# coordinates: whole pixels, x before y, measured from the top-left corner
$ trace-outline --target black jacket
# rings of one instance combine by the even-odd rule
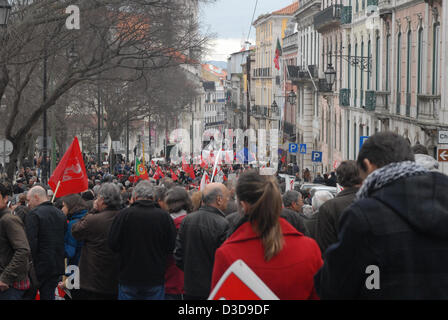
[[[345,209],[349,207],[355,199],[356,193],[360,188],[355,187],[347,188],[342,191],[333,199],[328,200],[321,206],[316,214],[316,231],[315,238],[320,248],[322,253],[332,244],[336,243],[338,239],[339,227],[340,218]]]
[[[154,202],[146,200],[136,201],[131,207],[122,210],[115,218],[110,229],[108,242],[111,249],[119,254],[120,267],[119,274],[119,284],[134,286],[133,285],[156,286],[163,285],[168,258],[174,249],[176,230],[172,219],[168,213],[158,207]]]
[[[26,225],[26,232],[31,250],[36,276],[41,283],[50,278],[65,274],[65,257],[64,238],[67,231],[67,219],[63,213],[49,202],[44,202],[32,210],[28,215],[25,221]]]
[[[357,201],[346,210],[341,218],[339,240],[335,245],[329,247],[324,256],[324,265],[314,278],[318,295],[324,299],[448,299],[448,176],[432,172],[424,175],[399,179],[372,193],[369,198]],[[379,271],[379,281],[380,289],[368,289],[366,283],[372,280],[373,273],[366,270],[370,266],[377,266]]]
[[[198,211],[190,214],[185,217],[182,222],[177,236],[175,253],[174,254],[177,266],[184,271],[184,289],[186,294],[199,297],[207,297],[210,293],[213,267],[214,263],[215,252],[225,240],[229,226],[229,222],[227,221],[223,212],[213,207],[201,207]]]

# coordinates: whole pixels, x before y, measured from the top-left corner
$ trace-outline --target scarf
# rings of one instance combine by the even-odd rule
[[[429,172],[428,170],[412,161],[405,161],[401,162],[391,163],[381,168],[376,170],[369,175],[364,181],[360,189],[356,195],[356,200],[364,199],[369,197],[373,192],[380,189],[386,185],[395,181],[399,179],[409,177],[421,175],[425,174]]]

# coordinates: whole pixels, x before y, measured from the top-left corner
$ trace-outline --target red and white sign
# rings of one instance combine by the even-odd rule
[[[438,152],[438,161],[441,162],[448,162],[448,149],[439,149]]]
[[[208,300],[280,300],[266,285],[242,260],[236,260],[223,275],[209,296]]]

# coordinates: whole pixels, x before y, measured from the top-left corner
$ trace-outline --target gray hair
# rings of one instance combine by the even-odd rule
[[[329,191],[323,190],[322,190],[315,192],[315,193],[312,199],[312,207],[314,212],[317,212],[322,205],[327,201],[334,198],[334,197]]]
[[[39,186],[35,186],[29,190],[29,196],[32,197],[37,196],[40,200],[44,201],[48,200],[47,192],[43,187]]]
[[[151,182],[150,182],[146,180],[143,180],[138,183],[133,192],[133,197],[142,200],[153,200],[154,192],[154,188]]]
[[[205,195],[203,195],[203,202],[205,205],[209,205],[215,203],[217,199],[218,196],[223,196],[222,190],[219,188],[215,188],[213,189]]]
[[[122,203],[122,199],[119,187],[116,185],[112,183],[104,183],[101,187],[98,192],[98,197],[101,197],[108,208],[112,208],[119,209]]]
[[[284,194],[282,199],[283,201],[283,203],[286,208],[291,207],[292,203],[297,202],[300,195],[301,198],[301,194],[298,192],[293,190],[289,190],[291,191],[288,191]]]
[[[187,213],[191,212],[193,208],[193,205],[190,197],[188,193],[184,188],[180,187],[175,187],[167,191],[165,199],[165,203],[166,203],[168,207],[169,213],[175,213],[179,212],[184,209]]]

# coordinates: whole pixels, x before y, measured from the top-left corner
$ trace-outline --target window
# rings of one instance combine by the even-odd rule
[[[396,86],[396,113],[400,115],[401,95],[401,45],[401,32],[400,32],[397,37],[397,64],[396,77],[397,81]]]
[[[418,62],[417,69],[418,67],[417,74],[417,91],[419,94],[422,93],[422,83],[423,63],[423,55],[422,57],[423,51],[423,28],[418,29]]]
[[[354,105],[357,106],[357,79],[357,67],[355,67],[354,70]],[[358,54],[358,45],[356,42],[355,47],[354,56],[357,56]]]
[[[392,35],[388,34],[386,40],[386,73],[385,86],[386,91],[388,91],[390,90],[389,86],[390,80],[390,44],[391,36]]]
[[[350,120],[347,120],[347,144],[346,148],[347,154],[347,159],[350,159],[350,146],[349,148],[350,144]]]
[[[370,80],[372,69],[371,71],[369,66],[368,68],[367,77],[367,90],[370,90],[371,82],[370,84]],[[371,40],[368,41],[368,46],[367,53],[369,60],[371,57]]]
[[[364,94],[364,90],[363,92],[364,86],[364,78],[363,69],[361,69],[360,75],[361,79],[360,80],[360,103],[359,105],[360,107],[364,105],[364,100],[363,102]],[[364,57],[364,41],[362,41],[361,46],[361,57]]]
[[[353,130],[354,136],[353,144],[354,146],[354,159],[356,159],[357,155],[357,126],[355,122],[354,124]]]
[[[432,90],[432,94],[436,96],[439,92],[439,72],[440,42],[440,25],[441,24],[437,23],[433,25],[435,26],[434,27],[433,42],[434,40],[433,49],[433,69]]]
[[[351,64],[348,62],[351,61],[351,44],[349,44],[348,47],[348,53],[347,70],[347,76],[348,84],[347,82],[348,89],[352,90],[351,89]]]
[[[380,38],[381,37],[377,36],[376,41],[376,50],[375,55],[376,53],[375,71],[375,79],[376,83],[375,84],[375,88],[378,92],[379,88],[379,79],[380,57]]]
[[[409,29],[407,36],[407,78],[406,91],[408,94],[411,90],[411,39],[412,35],[410,30]]]

